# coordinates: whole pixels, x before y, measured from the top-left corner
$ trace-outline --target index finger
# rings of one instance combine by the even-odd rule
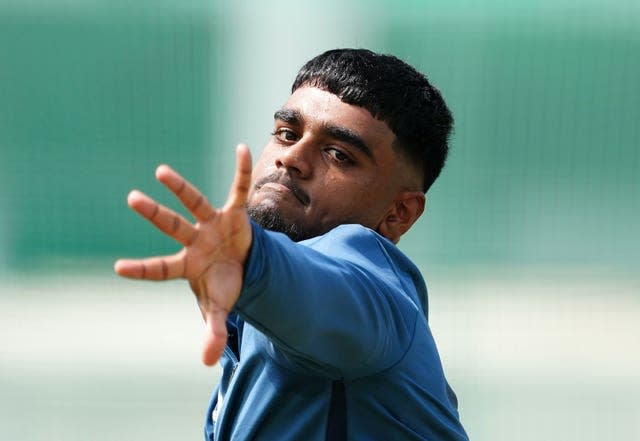
[[[193,216],[199,221],[205,221],[209,219],[214,215],[215,211],[202,192],[173,169],[167,165],[163,164],[156,169],[156,178],[173,192]]]
[[[236,172],[225,207],[226,208],[244,208],[247,201],[251,183],[252,164],[250,152],[246,144],[238,144],[236,151]]]

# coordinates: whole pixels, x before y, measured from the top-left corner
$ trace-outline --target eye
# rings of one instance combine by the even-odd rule
[[[336,148],[330,147],[325,150],[326,154],[329,155],[330,159],[336,163],[340,165],[350,165],[354,163],[349,156],[342,151]]]
[[[297,133],[288,128],[281,127],[276,129],[272,134],[278,141],[285,143],[289,143],[297,141],[298,139]]]

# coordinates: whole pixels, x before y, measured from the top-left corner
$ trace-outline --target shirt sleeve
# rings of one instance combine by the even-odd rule
[[[305,242],[295,243],[283,234],[266,231],[252,223],[253,242],[245,269],[243,291],[234,309],[249,323],[265,334],[277,349],[299,366],[330,376],[348,377],[366,375],[389,368],[400,360],[410,345],[421,308],[414,285],[415,277],[405,275],[407,265],[389,253],[384,239],[371,230],[355,225],[338,227],[325,235]]]

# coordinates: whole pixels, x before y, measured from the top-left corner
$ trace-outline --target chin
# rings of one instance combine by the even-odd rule
[[[260,203],[247,206],[247,212],[251,220],[263,228],[267,230],[283,233],[287,235],[291,240],[298,242],[313,237],[300,226],[300,222],[292,221],[285,219],[277,205],[270,203]]]

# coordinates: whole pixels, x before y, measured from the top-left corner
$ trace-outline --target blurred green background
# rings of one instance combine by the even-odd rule
[[[208,193],[213,203],[223,203],[232,174],[235,143],[247,142],[257,157],[271,130],[273,112],[285,101],[297,69],[312,56],[333,47],[362,47],[395,54],[424,72],[442,92],[457,118],[451,155],[441,178],[429,193],[427,213],[399,245],[422,267],[430,288],[431,322],[449,378],[460,399],[462,419],[473,440],[597,440],[640,439],[640,358],[637,341],[640,337],[640,152],[640,4],[636,1],[389,1],[214,1],[0,0],[0,438],[10,440],[76,440],[199,439],[205,406],[219,372],[198,366],[201,321],[187,286],[181,283],[147,284],[117,279],[110,268],[116,257],[168,253],[177,248],[126,208],[127,191],[137,187],[177,208],[170,195],[152,179],[157,164],[170,163]]]

